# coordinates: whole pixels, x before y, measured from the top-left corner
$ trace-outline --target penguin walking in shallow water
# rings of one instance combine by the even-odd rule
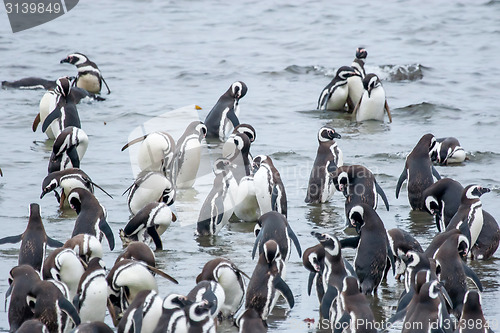
[[[21,244],[18,261],[18,265],[26,264],[32,266],[36,271],[40,272],[42,268],[45,258],[46,246],[55,247],[60,247],[64,244],[46,235],[40,213],[40,206],[33,202],[29,207],[29,220],[25,231],[21,234],[14,236],[5,237],[0,240],[0,244],[13,243],[21,242]]]
[[[253,160],[253,164],[255,192],[261,213],[262,214],[272,211],[276,211],[286,216],[287,216],[287,201],[285,188],[280,175],[271,158],[265,155],[258,155]]]
[[[194,121],[189,124],[182,136],[180,137],[175,146],[174,159],[174,166],[173,177],[177,188],[188,188],[193,187],[199,167],[201,159],[202,140],[205,138],[207,131],[207,127],[200,121]]]
[[[406,158],[405,167],[398,180],[396,187],[396,198],[398,198],[401,187],[404,181],[408,179],[408,196],[409,202],[413,210],[423,210],[425,204],[422,192],[434,183],[433,174],[438,180],[441,179],[438,172],[433,166],[428,153],[433,149],[436,143],[435,137],[430,133],[424,135]]]
[[[48,166],[48,173],[59,171],[70,168],[79,168],[81,159],[83,158],[88,146],[88,136],[84,131],[76,127],[71,126],[63,129],[54,142],[51,155]]]
[[[434,161],[441,165],[446,165],[450,164],[461,163],[467,159],[465,150],[461,147],[459,142],[457,138],[451,137],[447,137],[445,138],[437,138],[435,147],[429,152],[432,161]]]
[[[152,202],[163,202],[170,206],[174,204],[176,192],[175,188],[169,178],[160,172],[142,171],[137,177],[134,182],[124,193],[124,194],[128,192],[127,203],[131,214],[136,214],[147,205]]]
[[[231,130],[231,129],[236,127],[240,124],[238,119],[239,109],[239,100],[247,94],[247,87],[245,83],[241,81],[235,81],[229,88],[220,98],[205,118],[204,123],[207,128],[207,138],[212,139],[218,139],[223,142],[226,136]]]
[[[353,112],[353,117],[358,123],[367,120],[373,120],[384,121],[384,113],[387,113],[390,124],[392,122],[392,118],[386,98],[385,91],[380,80],[376,74],[370,73],[363,80],[364,91]]]
[[[341,66],[337,71],[335,76],[332,80],[323,90],[319,97],[318,102],[317,109],[339,111],[343,111],[348,98],[348,87],[347,83],[348,78],[357,75],[353,68],[348,66]]]
[[[341,135],[336,132],[331,126],[323,126],[318,133],[318,141],[319,145],[317,153],[309,179],[309,182],[305,202],[314,204],[327,202],[333,194],[335,189],[333,183],[331,172],[343,165],[343,157],[342,152],[335,141],[335,138],[340,139]]]
[[[72,53],[65,58],[60,61],[60,63],[68,63],[72,64],[76,66],[78,71],[78,75],[73,84],[80,88],[84,89],[91,93],[100,94],[103,82],[105,83],[109,95],[110,90],[99,69],[97,65],[93,62],[88,59],[88,57],[81,53]]]
[[[347,80],[348,84],[348,97],[347,104],[348,102],[349,111],[352,112],[359,101],[364,91],[363,82],[364,77],[365,79],[366,73],[364,68],[364,64],[367,56],[367,51],[361,47],[356,48],[356,56],[351,65],[357,75],[349,77]]]

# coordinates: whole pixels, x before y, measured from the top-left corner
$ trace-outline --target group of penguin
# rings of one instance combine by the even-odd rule
[[[487,330],[486,320],[482,313],[479,293],[465,284],[469,277],[481,292],[482,284],[465,259],[489,259],[495,252],[500,242],[500,230],[494,218],[482,209],[480,196],[490,190],[477,185],[463,186],[455,180],[440,177],[433,165],[465,162],[466,154],[456,138],[437,139],[431,134],[423,135],[407,158],[395,192],[398,198],[403,182],[407,181],[408,199],[413,210],[423,211],[435,216],[438,233],[425,251],[411,234],[398,228],[387,230],[376,211],[379,195],[389,211],[387,196],[371,171],[363,165],[344,165],[343,153],[335,140],[342,136],[327,124],[318,130],[318,148],[308,183],[305,202],[312,205],[327,203],[337,191],[344,195],[347,226],[356,229],[356,237],[339,239],[333,234],[312,232],[319,244],[302,251],[299,241],[287,219],[287,200],[285,188],[278,170],[269,155],[251,156],[250,147],[257,137],[253,126],[239,122],[239,101],[249,90],[243,81],[235,81],[219,99],[203,121],[192,121],[177,141],[167,132],[146,133],[123,146],[122,151],[135,144],[140,144],[136,158],[140,171],[127,191],[127,205],[132,217],[119,233],[124,249],[108,272],[104,266],[101,241],[105,236],[111,251],[115,246],[114,234],[106,220],[106,211],[93,193],[96,187],[105,192],[79,167],[88,145],[88,138],[81,128],[76,105],[83,98],[105,100],[99,95],[104,81],[98,67],[81,53],[74,53],[61,60],[77,66],[77,78],[62,77],[54,82],[32,78],[2,84],[7,87],[41,87],[48,89],[40,103],[40,111],[33,124],[33,132],[41,122],[42,130],[54,142],[47,175],[43,181],[41,198],[54,191],[61,209],[68,206],[78,213],[71,239],[62,243],[46,235],[38,204],[31,204],[28,225],[24,233],[0,239],[0,244],[21,242],[18,266],[10,271],[8,296],[10,300],[8,316],[11,332],[113,332],[104,320],[107,309],[118,332],[215,332],[219,320],[233,320],[241,332],[267,332],[267,320],[281,294],[292,309],[296,300],[286,281],[286,266],[294,246],[308,273],[308,293],[316,290],[320,315],[333,331],[376,332],[375,318],[366,295],[376,294],[377,288],[391,270],[398,280],[403,276],[405,289],[390,323],[402,322],[402,332],[452,331],[471,332],[476,328],[461,324],[471,319]],[[221,156],[213,161],[214,185],[201,206],[195,232],[200,238],[216,235],[232,219],[255,223],[252,258],[259,257],[250,277],[227,258],[214,258],[205,264],[192,290],[186,295],[173,293],[163,297],[158,294],[157,275],[178,284],[175,278],[157,268],[154,251],[163,250],[162,235],[178,217],[174,205],[178,191],[195,186],[205,140],[210,143],[209,148]],[[366,49],[358,48],[352,66],[341,66],[333,79],[319,95],[318,109],[353,112],[353,119],[359,121],[392,119],[382,85],[376,74],[365,74]],[[355,248],[356,254],[352,264],[342,256],[342,248]],[[57,248],[46,256],[46,245]]]

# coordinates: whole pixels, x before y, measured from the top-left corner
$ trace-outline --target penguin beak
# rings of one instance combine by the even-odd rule
[[[489,188],[479,187],[478,189],[481,194],[481,195],[485,193],[487,193],[491,191]]]
[[[65,58],[61,60],[60,63],[69,63],[70,61],[70,59],[69,58]]]

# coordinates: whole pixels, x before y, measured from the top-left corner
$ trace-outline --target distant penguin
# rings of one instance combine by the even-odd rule
[[[64,244],[46,235],[40,213],[40,206],[33,202],[29,207],[29,220],[25,231],[21,234],[14,236],[5,237],[0,240],[0,244],[13,243],[21,242],[18,260],[18,265],[26,264],[31,266],[40,273],[45,259],[46,249],[47,245],[51,247],[60,247]]]
[[[2,88],[15,88],[28,90],[43,89],[51,89],[55,88],[56,84],[54,80],[50,80],[34,77],[23,78],[18,80],[12,81],[2,81]]]
[[[357,279],[351,275],[344,278],[342,290],[340,297],[340,311],[341,315],[335,324],[337,327],[356,327],[356,332],[377,333],[374,316],[367,299],[365,295],[360,291],[360,287]]]
[[[424,202],[424,210],[434,216],[436,221],[436,225],[439,231],[444,231],[451,220],[459,208],[463,189],[462,185],[458,182],[450,178],[442,178],[425,189],[422,194]]]
[[[273,240],[268,240],[263,246],[263,250],[260,254],[258,262],[250,279],[247,290],[245,305],[245,309],[254,308],[264,321],[265,321],[273,309],[277,300],[279,295],[278,290],[285,298],[291,309],[294,305],[294,297],[289,287],[282,278],[280,273],[284,264],[281,255],[280,249],[277,243]]]
[[[348,78],[357,75],[353,68],[348,66],[341,66],[337,71],[335,76],[327,86],[323,90],[319,97],[318,102],[317,109],[339,111],[343,111],[348,98]]]
[[[239,328],[239,333],[263,333],[267,332],[267,328],[266,324],[259,315],[259,314],[256,310],[252,308],[248,308],[243,312],[241,316],[238,317],[237,324]]]
[[[87,264],[94,258],[103,258],[103,251],[101,243],[96,237],[88,234],[78,234],[65,242],[62,247],[72,249],[80,257],[81,261]]]
[[[162,313],[159,320],[156,328],[152,333],[162,333],[166,332],[175,333],[184,333],[188,331],[188,326],[187,319],[185,311],[190,304],[186,296],[181,295],[177,294],[168,294],[164,299],[162,305]]]
[[[376,74],[370,73],[372,74],[367,74],[363,81],[364,91],[353,111],[353,117],[358,123],[367,120],[373,120],[384,121],[384,113],[387,113],[390,124],[392,122],[392,118],[386,98],[385,91],[380,80]]]
[[[433,150],[429,152],[432,161],[434,161],[441,165],[455,164],[464,162],[466,159],[466,154],[465,150],[461,147],[459,142],[457,138],[451,137],[444,138],[440,138],[436,139],[437,142]]]
[[[197,224],[197,234],[201,236],[216,235],[228,222],[230,217],[233,215],[238,186],[231,169],[234,169],[234,164],[226,158],[218,158],[214,164],[214,172],[216,176],[214,180],[212,189],[207,196],[200,211]]]
[[[364,67],[365,60],[367,56],[367,51],[361,47],[356,48],[356,57],[353,61],[351,65],[357,75],[348,78],[348,101],[349,111],[352,112],[354,108],[358,103],[364,91],[363,80],[366,75]]]
[[[339,167],[343,165],[343,154],[334,139],[340,139],[341,135],[336,132],[331,126],[323,126],[318,132],[317,136],[319,145],[314,163],[310,174],[308,187],[305,202],[308,203],[314,204],[327,202],[333,194],[335,190],[331,173]]]
[[[205,137],[207,132],[207,127],[200,121],[194,121],[189,124],[182,136],[178,140],[175,146],[174,159],[174,175],[175,183],[177,188],[188,188],[192,187],[195,181],[201,160],[202,141]]]
[[[193,303],[200,302],[204,300],[211,304],[210,309],[210,316],[215,319],[217,318],[225,301],[225,294],[224,290],[221,285],[217,282],[212,280],[210,281],[204,280],[197,283],[191,290],[187,295],[188,300]]]
[[[204,123],[207,127],[207,138],[212,139],[216,138],[223,141],[232,128],[236,127],[240,124],[238,119],[239,111],[239,100],[247,94],[247,85],[241,81],[235,81],[229,88],[219,99],[206,117]]]
[[[460,318],[461,320],[458,329],[458,333],[477,333],[482,332],[487,333],[492,332],[491,328],[491,324],[485,318],[483,313],[482,306],[481,294],[474,290],[468,290],[464,298],[464,303],[461,314]]]
[[[142,242],[136,241],[131,241],[126,247],[120,255],[115,259],[115,264],[122,260],[126,259],[130,259],[143,262],[147,265],[152,267],[156,267],[156,261],[155,254],[149,246]]]
[[[80,168],[80,163],[84,156],[88,146],[88,136],[82,129],[71,126],[62,130],[54,142],[51,155],[48,166],[48,173],[59,171],[70,168]]]
[[[69,299],[72,301],[77,292],[80,280],[85,271],[85,269],[77,254],[72,249],[64,248],[58,248],[49,255],[44,263],[42,274],[44,280],[51,279],[62,282],[68,287],[69,293]]]
[[[402,258],[409,251],[424,252],[419,242],[409,233],[401,229],[397,228],[392,228],[394,229],[387,230],[387,234],[391,250],[394,256],[395,264],[396,275],[396,279],[399,280],[401,276],[405,273],[406,266]],[[386,271],[387,275],[388,268],[387,266]]]
[[[96,64],[88,59],[89,58],[81,53],[72,53],[65,58],[60,61],[60,63],[69,63],[74,65],[77,67],[78,73],[77,77],[74,83],[77,87],[84,89],[91,93],[100,94],[102,86],[102,81],[105,84],[109,95],[110,91],[109,88]]]
[[[313,284],[315,285],[317,296],[320,304],[325,292],[322,275],[323,275],[324,266],[325,250],[321,243],[304,250],[302,258],[303,266],[309,271],[308,286],[308,294],[310,297]]]
[[[152,202],[144,207],[134,216],[128,222],[124,229],[120,229],[119,233],[123,244],[125,246],[132,241],[140,241],[148,244],[153,241],[157,250],[162,250],[163,246],[161,236],[166,230],[170,226],[171,222],[176,221],[176,217],[168,205],[162,202]]]
[[[270,211],[276,211],[286,216],[287,216],[287,200],[285,188],[280,175],[271,158],[265,155],[258,155],[253,159],[254,181],[255,191],[261,214],[264,214]]]
[[[77,219],[76,219],[72,235],[73,237],[79,234],[89,234],[94,236],[101,240],[103,235],[107,238],[110,250],[113,250],[115,243],[113,233],[107,221],[107,213],[104,207],[99,202],[93,194],[86,190],[79,188],[74,188],[68,196],[68,202],[70,203],[70,207],[76,211],[78,215]]]
[[[432,165],[429,155],[429,151],[431,151],[436,143],[435,137],[431,134],[425,134],[409,154],[406,158],[405,167],[399,178],[396,188],[396,198],[398,198],[401,187],[404,181],[408,179],[408,196],[409,202],[413,210],[423,210],[425,204],[424,202],[423,191],[434,183],[433,174],[439,181],[440,177],[438,172]]]
[[[355,58],[352,63],[351,66],[356,72],[358,72],[363,80],[366,75],[366,73],[364,67],[365,62],[368,54],[367,53],[366,49],[363,47],[358,47],[356,50]]]
[[[46,325],[37,319],[31,319],[24,322],[23,323],[15,332],[18,333],[49,333],[48,329],[47,329]]]
[[[214,319],[210,315],[210,310],[213,305],[205,300],[191,304],[186,310],[188,322],[188,333],[216,333],[216,329]]]
[[[117,328],[117,333],[133,333],[137,332],[148,333],[152,333],[155,329],[158,323],[162,313],[162,307],[163,299],[159,297],[156,291],[152,290],[144,290],[139,292],[125,312]]]
[[[124,193],[124,194],[128,192],[127,201],[130,213],[135,215],[143,208],[151,202],[163,202],[170,206],[174,203],[175,199],[176,191],[171,181],[160,172],[141,171],[134,182]]]

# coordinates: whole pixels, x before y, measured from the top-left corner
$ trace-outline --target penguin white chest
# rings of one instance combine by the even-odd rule
[[[334,90],[327,103],[327,109],[330,110],[343,110],[347,100],[348,94],[348,86],[349,85],[346,84],[339,86]]]
[[[372,90],[369,97],[368,92],[364,91],[362,99],[356,114],[356,121],[373,120],[384,121],[385,92],[381,86]]]
[[[98,94],[100,93],[100,79],[95,75],[89,74],[79,75],[77,82],[77,87],[84,89],[91,93]]]

